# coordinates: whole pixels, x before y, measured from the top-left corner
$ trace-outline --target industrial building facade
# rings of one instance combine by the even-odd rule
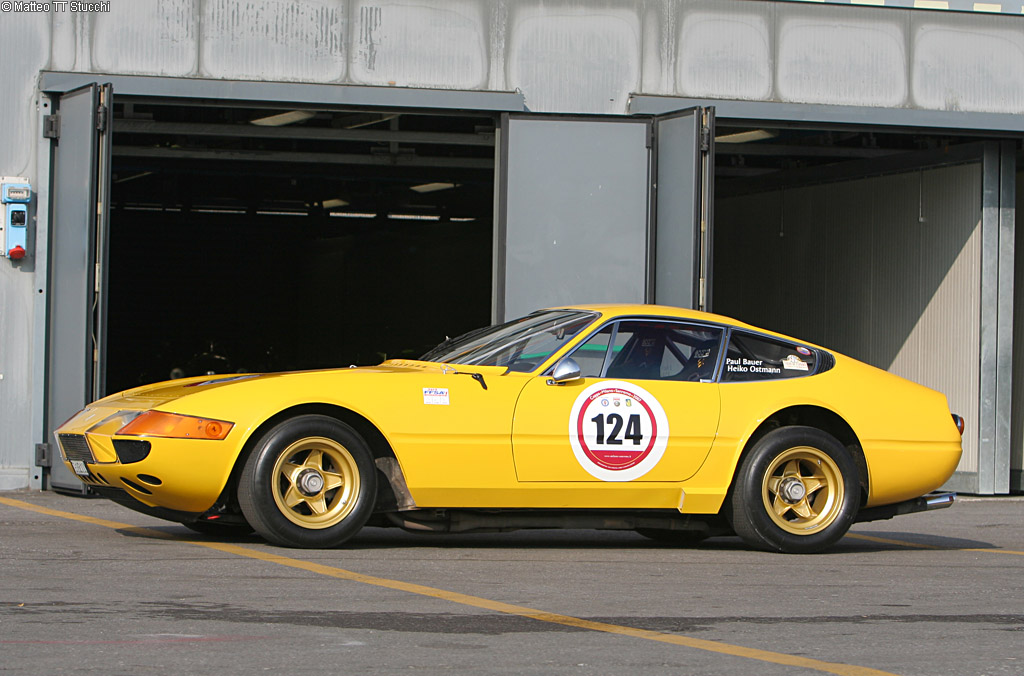
[[[0,170],[4,183],[4,254],[0,267],[0,488],[80,489],[55,456],[51,430],[93,398],[142,383],[198,373],[314,368],[417,355],[447,336],[544,306],[588,302],[643,301],[704,308],[827,346],[942,391],[967,422],[962,463],[948,487],[976,494],[1006,494],[1024,487],[1024,334],[1024,256],[1015,259],[1024,116],[1024,15],[1021,4],[899,0],[820,2],[749,0],[111,0],[83,13],[64,3],[1,3],[0,36],[5,104],[1,109]]]

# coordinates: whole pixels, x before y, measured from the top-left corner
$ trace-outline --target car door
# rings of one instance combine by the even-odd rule
[[[706,459],[717,431],[720,410],[719,387],[713,380],[720,352],[723,330],[717,326],[656,319],[624,319],[604,326],[568,355],[581,366],[581,378],[557,384],[544,375],[531,379],[517,401],[513,429],[513,457],[519,482],[562,481],[611,481],[680,482],[692,476]]]

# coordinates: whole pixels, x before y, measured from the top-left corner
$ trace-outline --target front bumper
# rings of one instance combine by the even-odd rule
[[[146,440],[148,447],[137,462],[122,462],[124,454],[115,451],[112,436],[82,430],[61,428],[56,435],[63,462],[83,483],[96,489],[111,488],[120,490],[136,501],[149,507],[166,509],[187,514],[201,514],[211,508],[224,489],[237,455],[236,445],[230,441],[154,438]],[[107,491],[96,490],[105,496]]]
[[[925,495],[898,503],[863,509],[857,515],[855,522],[865,522],[889,519],[895,516],[925,511],[947,508],[954,504],[956,497],[955,492],[933,492]]]

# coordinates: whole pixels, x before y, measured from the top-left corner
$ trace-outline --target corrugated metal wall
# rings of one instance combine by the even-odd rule
[[[977,472],[978,460],[981,243],[981,164],[976,163],[717,200],[716,207],[714,310],[761,326],[808,339],[946,393],[952,410],[968,420],[960,471]]]
[[[1013,385],[1011,427],[1011,450],[1010,454],[1011,470],[1010,486],[1013,491],[1024,492],[1024,172],[1017,174],[1016,181],[1015,225],[1015,277],[1014,330]]]

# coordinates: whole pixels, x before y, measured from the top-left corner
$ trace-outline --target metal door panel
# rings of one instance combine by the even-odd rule
[[[655,203],[654,301],[660,304],[710,310],[710,233],[713,171],[710,163],[713,156],[713,109],[693,108],[655,117],[656,156]]]
[[[497,280],[496,319],[509,319],[543,307],[596,302],[643,302],[647,299],[648,233],[650,184],[649,119],[617,118],[574,118],[543,116],[506,116],[503,147],[500,209],[504,250],[497,256],[505,275]]]
[[[51,225],[50,236],[46,439],[53,447],[49,486],[83,491],[83,486],[62,464],[52,431],[92,399],[94,392],[94,364],[98,354],[93,336],[95,328],[97,220],[98,188],[100,181],[98,166],[103,142],[108,142],[97,127],[101,97],[101,87],[95,84],[63,94],[59,102],[58,135],[54,142]]]

